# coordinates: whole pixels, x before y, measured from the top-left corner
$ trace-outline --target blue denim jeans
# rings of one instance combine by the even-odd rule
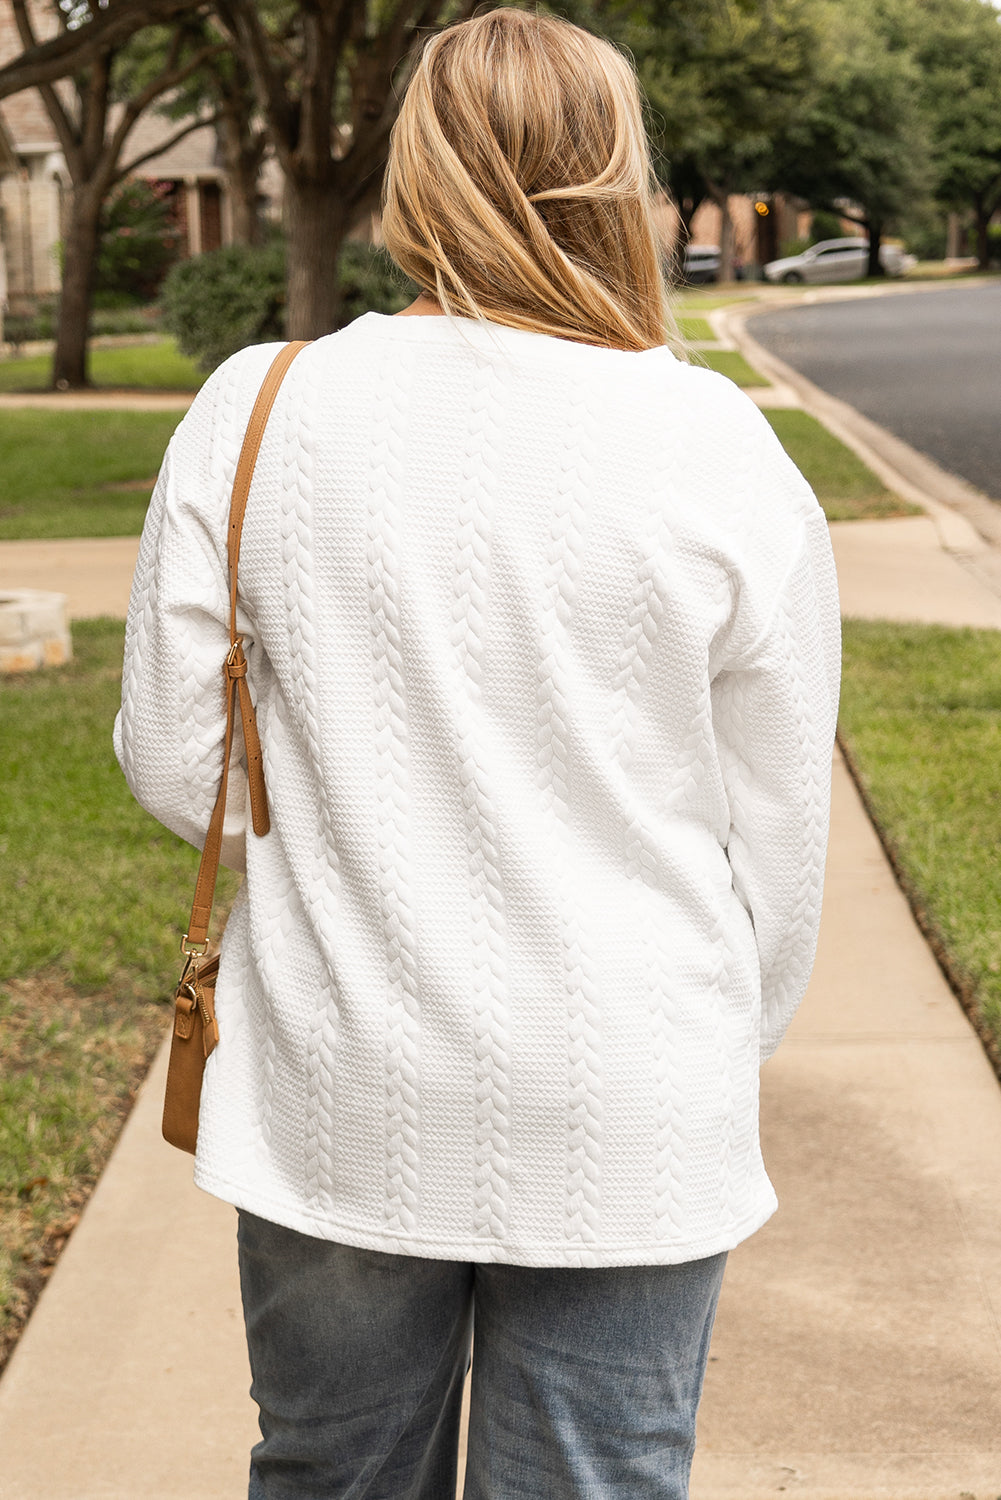
[[[454,1500],[461,1400],[475,1318],[465,1500],[685,1500],[694,1445],[695,1420],[726,1255],[674,1266],[589,1269],[532,1268],[426,1259],[355,1249],[304,1235],[239,1212],[240,1270],[255,1401],[259,1404],[262,1437],[251,1456],[249,1500]]]

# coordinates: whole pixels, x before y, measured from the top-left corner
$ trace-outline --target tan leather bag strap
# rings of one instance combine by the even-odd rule
[[[205,952],[219,866],[236,708],[239,704],[245,742],[253,829],[256,835],[266,835],[270,826],[263,769],[263,758],[253,705],[246,679],[247,663],[236,627],[239,550],[244,517],[256,461],[272,406],[288,367],[309,341],[295,341],[284,346],[270,367],[254,404],[242,446],[232,489],[227,545],[230,586],[230,649],[223,665],[226,682],[226,724],[221,782],[203,848],[188,927],[181,945],[183,952],[193,957]]]

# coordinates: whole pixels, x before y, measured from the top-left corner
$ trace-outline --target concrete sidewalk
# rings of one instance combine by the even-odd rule
[[[692,1500],[757,1500],[787,1492],[811,1500],[996,1500],[1001,1490],[1001,1089],[973,1033],[916,928],[845,770],[838,759],[824,921],[815,978],[787,1041],[763,1072],[762,1142],[782,1206],[774,1220],[730,1257],[701,1415]],[[239,1309],[233,1211],[190,1187],[190,1163],[159,1138],[163,1053],[0,1385],[0,1498],[7,1500],[237,1500],[245,1494],[246,1452],[255,1435]],[[853,614],[922,619],[930,608],[950,623],[1001,626],[1001,596],[970,570],[964,549],[947,550],[933,518],[833,527],[843,597]],[[68,551],[61,582],[48,582],[72,595],[75,575]],[[958,545],[983,546],[971,528]]]
[[[70,620],[104,615],[125,618],[139,543],[139,537],[117,537],[56,540],[26,540],[0,541],[0,589],[39,589],[65,594],[67,615]]]

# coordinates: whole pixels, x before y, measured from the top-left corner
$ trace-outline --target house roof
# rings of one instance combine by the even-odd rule
[[[28,89],[5,98],[0,105],[0,121],[5,126],[9,145],[18,154],[59,151],[58,140],[40,95],[36,89]],[[0,65],[19,57],[23,50],[12,8],[8,3],[0,6]],[[56,34],[59,24],[51,8],[28,0],[36,35],[43,41]]]

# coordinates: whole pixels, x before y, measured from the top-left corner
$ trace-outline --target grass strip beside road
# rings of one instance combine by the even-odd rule
[[[90,377],[94,386],[100,388],[195,392],[207,377],[194,362],[179,353],[173,340],[165,339],[155,344],[140,343],[109,348],[92,348],[90,352]],[[52,357],[46,354],[0,359],[0,392],[35,392],[51,389]]]
[[[719,349],[700,349],[691,351],[690,358],[691,363],[705,366],[727,377],[743,388],[758,388],[770,386],[771,382],[752,367],[739,351]]]
[[[865,795],[920,924],[986,1038],[996,1066],[1001,1062],[1001,641],[998,631],[846,620],[844,632],[844,675],[840,719],[841,733]]]
[[[808,481],[821,503],[829,521],[876,519],[907,515],[922,514],[920,508],[901,499],[886,488],[880,479],[845,445],[836,438],[812,415],[797,409],[765,408],[764,414],[789,455]]]
[[[168,999],[179,968],[178,942],[194,882],[198,853],[166,831],[135,804],[115,761],[110,735],[120,696],[123,626],[119,621],[77,621],[73,628],[75,660],[64,668],[0,680],[0,766],[5,787],[0,822],[0,858],[5,874],[5,898],[0,913],[0,1363],[26,1317],[67,1234],[106,1160],[140,1081],[168,1024]],[[237,879],[221,870],[217,932]]]
[[[715,335],[707,318],[690,314],[679,313],[677,317],[680,332],[685,340],[716,342]]]
[[[182,415],[176,412],[88,411],[54,411],[39,409],[5,410],[0,421],[0,539],[122,536],[140,533],[154,480],[168,441]]]
[[[704,290],[693,288],[676,289],[670,305],[676,316],[692,313],[702,314],[724,306],[729,306],[742,302],[752,302],[757,300],[761,288],[760,284],[748,284],[748,290],[735,290],[731,293],[721,292],[710,286]]]

